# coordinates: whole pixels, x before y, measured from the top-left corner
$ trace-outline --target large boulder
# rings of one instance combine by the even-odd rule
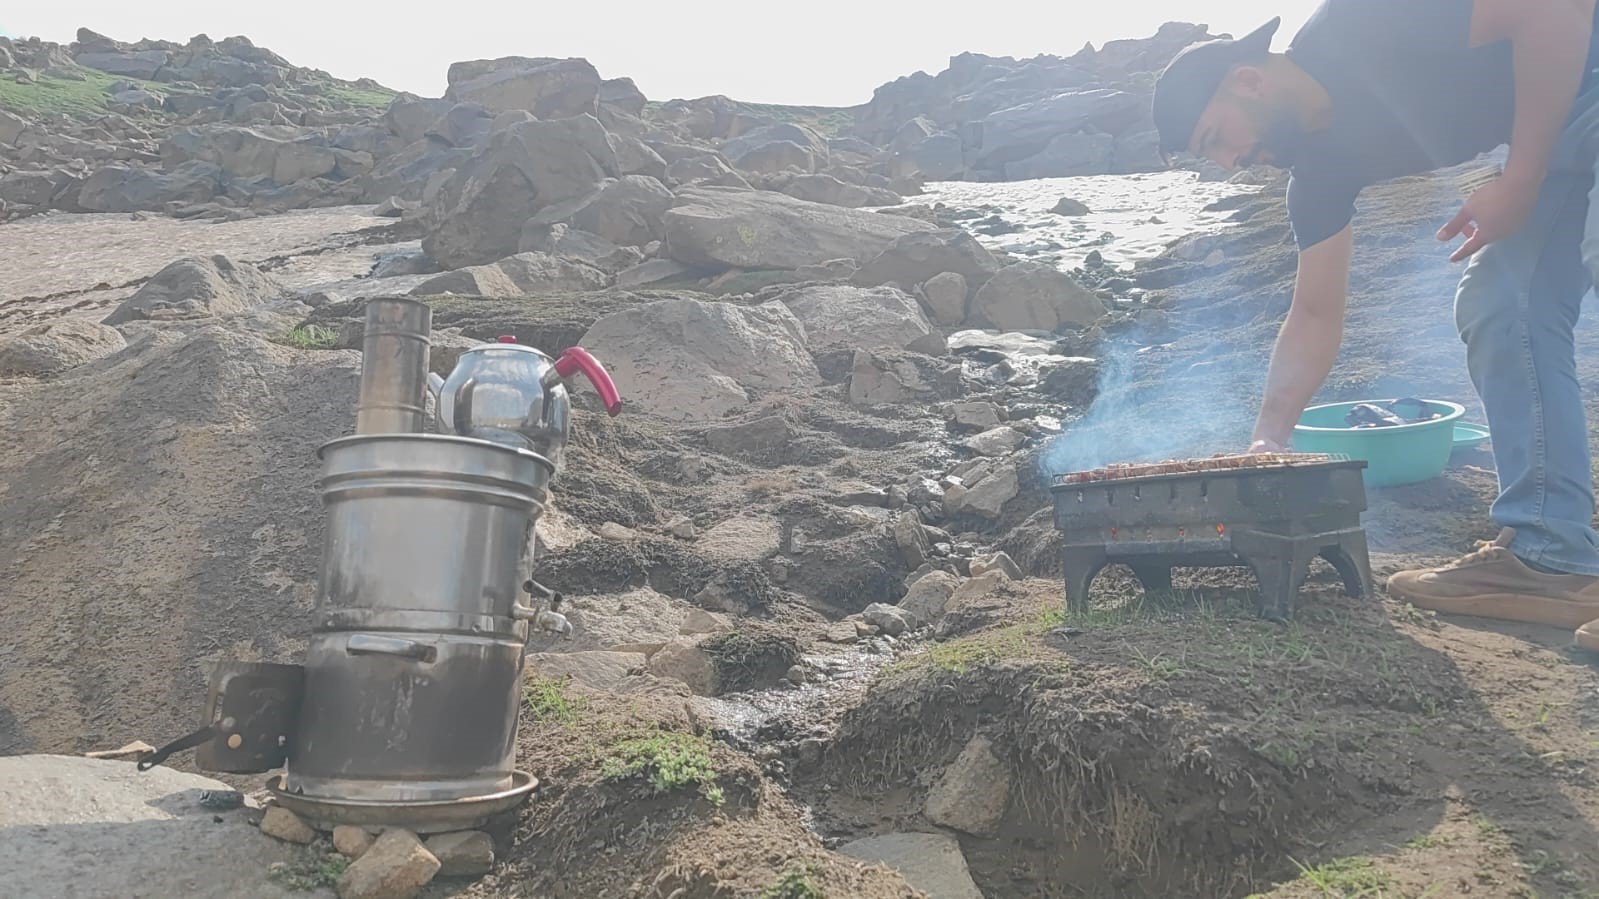
[[[74,60],[80,66],[123,77],[153,80],[171,60],[172,53],[164,50],[112,50],[104,52],[85,52],[77,54]]]
[[[1109,89],[1095,89],[1063,93],[992,113],[978,123],[980,142],[974,168],[1000,171],[1008,163],[1020,161],[1043,152],[1057,136],[1081,132],[1090,127],[1113,134],[1118,133],[1146,113],[1147,101],[1135,94]]]
[[[660,181],[666,181],[668,177],[668,164],[659,154],[640,139],[631,135],[619,134],[613,131],[608,134],[609,142],[616,156],[619,170],[623,175],[645,175]]]
[[[127,346],[121,332],[107,325],[92,321],[67,318],[42,324],[0,339],[0,376],[30,375],[34,376],[53,375],[116,352]]]
[[[881,864],[900,873],[914,890],[933,899],[983,899],[984,895],[975,882],[962,852],[960,842],[953,836],[942,833],[894,833],[857,840],[839,847],[839,853],[875,864]]]
[[[544,207],[576,199],[597,189],[608,178],[620,177],[617,160],[603,127],[594,116],[585,115],[556,121],[523,121],[491,134],[481,152],[462,163],[437,194],[427,214],[431,232],[423,240],[424,251],[444,265],[454,267],[489,262],[518,252],[523,226]]]
[[[27,119],[4,110],[0,110],[0,144],[15,144],[24,132],[30,128],[31,124]]]
[[[491,264],[472,266],[441,274],[428,279],[412,289],[411,295],[428,296],[448,293],[464,296],[493,297],[512,297],[534,295],[544,292],[577,292],[604,289],[610,279],[606,272],[582,261],[555,256],[540,252],[527,252],[514,255]]]
[[[875,257],[902,235],[933,229],[931,224],[908,218],[808,202],[775,192],[698,186],[678,192],[680,204],[665,213],[662,255],[684,264],[713,269],[729,268],[792,269],[850,257],[859,262]]]
[[[790,170],[814,172],[826,166],[830,154],[826,139],[813,130],[794,123],[778,123],[758,128],[728,141],[722,145],[721,151],[737,168],[745,171],[767,174]]]
[[[685,186],[700,185],[726,187],[748,190],[753,189],[747,180],[729,166],[723,157],[714,153],[703,153],[695,156],[677,159],[669,163],[667,170],[668,179],[675,184]]]
[[[542,119],[555,119],[596,112],[602,81],[596,69],[584,59],[504,57],[499,59],[459,62],[449,66],[445,99],[478,104],[493,111],[525,110]]]
[[[162,163],[170,170],[194,159],[218,165],[227,174],[240,178],[267,178],[280,185],[331,175],[339,163],[339,155],[331,148],[305,139],[300,129],[289,126],[262,126],[251,128],[228,125],[207,125],[183,129],[172,134],[161,146]]]
[[[189,319],[236,313],[264,303],[284,293],[283,285],[249,264],[235,262],[224,255],[185,257],[166,266],[103,320],[106,325],[116,325],[140,319]]]
[[[898,157],[908,160],[912,169],[928,180],[937,181],[955,178],[965,172],[964,147],[960,137],[954,133],[946,131],[930,135],[917,143]]]
[[[815,173],[794,176],[783,180],[774,186],[778,191],[799,199],[850,208],[873,206],[891,206],[901,202],[901,197],[889,190],[864,186],[843,181],[833,175],[824,173]]]
[[[911,289],[942,273],[960,274],[969,286],[976,287],[986,283],[1001,267],[990,251],[965,230],[957,228],[925,231],[905,235],[898,238],[880,254],[866,262],[853,278],[854,283],[869,286],[893,283]]]
[[[1022,262],[1005,267],[988,279],[972,298],[970,315],[978,323],[1001,330],[1030,330],[1053,331],[1064,324],[1086,326],[1100,319],[1107,310],[1099,298],[1054,266],[1035,262]]]
[[[662,417],[683,420],[712,420],[749,402],[749,390],[770,391],[817,386],[822,379],[806,346],[803,326],[784,304],[771,302],[751,307],[687,299],[667,299],[635,307],[600,318],[583,337],[580,343],[606,363],[622,395],[631,406]]]
[[[410,97],[396,97],[380,119],[390,132],[408,144],[421,140],[452,107],[452,101],[441,99],[425,99]]]
[[[865,349],[886,347],[939,355],[946,351],[944,337],[934,330],[914,298],[893,287],[865,288],[842,284],[807,285],[777,297],[801,320],[810,346],[816,350],[826,346]]]
[[[520,244],[521,252],[539,252],[581,261],[612,274],[636,266],[644,261],[644,253],[636,247],[621,247],[603,237],[560,223],[545,226],[530,224],[524,228]]]
[[[623,77],[601,81],[598,98],[600,103],[613,107],[635,116],[641,116],[648,101],[646,97],[631,78]]]
[[[86,211],[116,213],[163,209],[169,203],[200,204],[212,200],[219,191],[223,177],[221,168],[210,162],[192,161],[165,172],[155,171],[138,166],[117,164],[101,167],[88,177],[79,194],[78,203]]]
[[[1115,138],[1103,132],[1061,134],[1053,138],[1040,153],[1022,160],[1005,164],[1004,170],[1007,180],[1022,180],[1104,174],[1115,170]]]
[[[655,178],[643,175],[628,175],[621,178],[607,181],[596,190],[570,201],[545,207],[529,221],[529,226],[544,226],[563,223],[599,236],[619,245],[640,246],[662,237],[662,216],[677,201],[672,193]]]

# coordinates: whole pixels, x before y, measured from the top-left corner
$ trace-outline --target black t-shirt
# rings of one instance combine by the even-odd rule
[[[1470,32],[1474,0],[1325,0],[1286,49],[1288,57],[1319,81],[1332,98],[1333,118],[1329,127],[1310,136],[1292,167],[1287,196],[1289,217],[1299,248],[1306,249],[1340,232],[1352,219],[1356,197],[1367,185],[1459,164],[1508,142],[1513,122],[1514,94],[1512,47],[1507,39],[1471,48]],[[1588,73],[1599,59],[1598,38],[1589,49]]]

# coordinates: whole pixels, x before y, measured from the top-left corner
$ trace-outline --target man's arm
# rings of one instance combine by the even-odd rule
[[[1291,306],[1279,334],[1270,362],[1264,397],[1252,440],[1266,449],[1286,446],[1305,408],[1325,380],[1336,359],[1342,340],[1352,242],[1352,228],[1346,225],[1339,233],[1301,252]]]
[[[1552,150],[1564,128],[1585,72],[1594,20],[1595,0],[1474,0],[1470,39],[1474,46],[1507,39],[1512,45],[1515,112],[1504,176],[1472,196],[1456,217],[1439,231],[1439,240],[1447,241],[1463,233],[1468,239],[1451,257],[1453,262],[1465,259],[1489,243],[1509,236],[1520,228],[1530,214],[1547,171]]]

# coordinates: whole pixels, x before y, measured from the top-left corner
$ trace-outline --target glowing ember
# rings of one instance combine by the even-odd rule
[[[1331,462],[1335,458],[1327,454],[1295,453],[1263,453],[1250,455],[1235,455],[1221,454],[1205,459],[1171,460],[1155,463],[1120,463],[1088,471],[1071,472],[1059,476],[1058,480],[1065,484],[1083,484],[1173,474],[1186,474],[1247,468],[1267,468]]]

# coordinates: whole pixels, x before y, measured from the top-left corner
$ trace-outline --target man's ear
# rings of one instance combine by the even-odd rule
[[[1265,95],[1267,75],[1262,67],[1251,65],[1241,65],[1232,70],[1228,75],[1227,82],[1230,92],[1239,97],[1251,99],[1263,99]]]

